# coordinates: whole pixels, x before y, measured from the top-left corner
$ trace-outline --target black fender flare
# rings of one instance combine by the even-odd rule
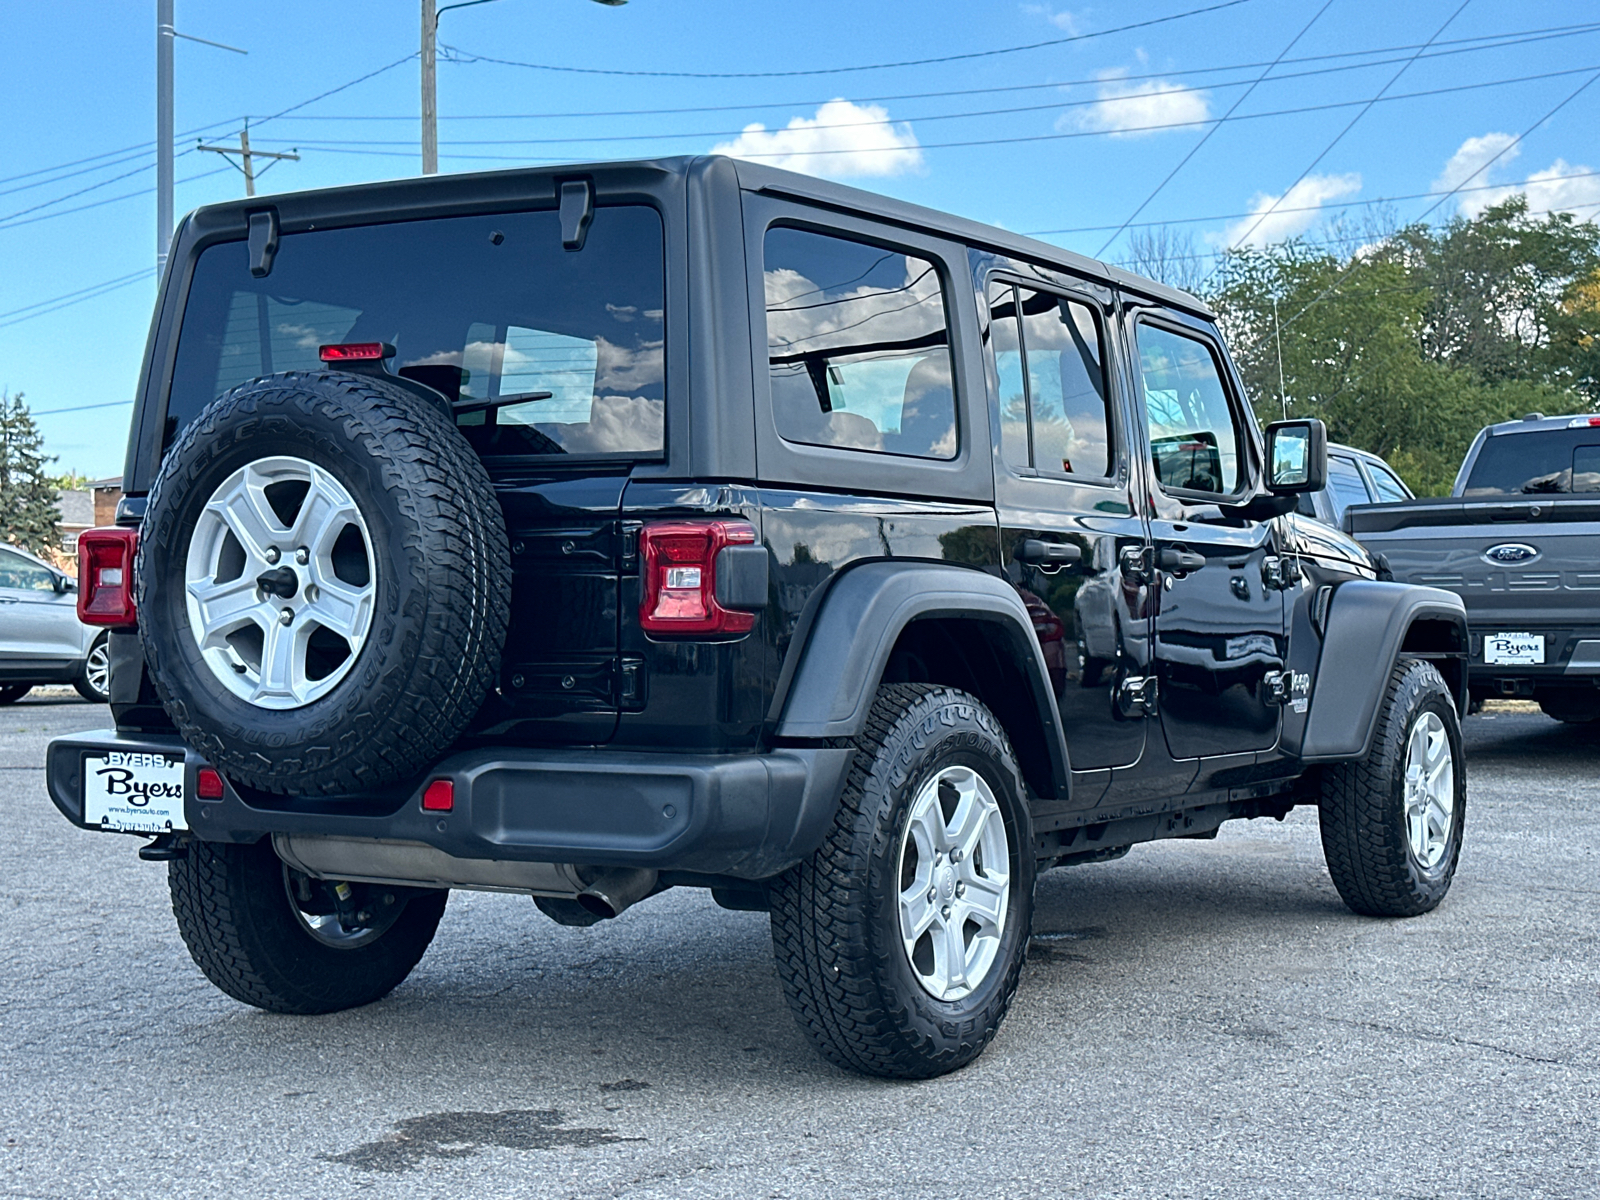
[[[896,641],[911,622],[937,618],[986,623],[998,635],[1027,680],[1040,718],[1057,797],[1067,797],[1070,787],[1070,762],[1055,696],[1030,617],[1015,589],[1002,579],[968,567],[877,560],[856,565],[833,578],[810,622],[803,621],[788,655],[793,669],[773,699],[778,739],[811,740],[853,738],[862,732]]]
[[[1456,632],[1452,645],[1430,643],[1424,656],[1465,659],[1468,646],[1466,607],[1458,594],[1438,588],[1383,581],[1352,580],[1335,587],[1329,604],[1299,757],[1308,763],[1360,759],[1368,753],[1387,679],[1406,646],[1408,634],[1419,621],[1452,626]],[[1465,694],[1455,696],[1458,712],[1465,712]],[[1465,670],[1459,671],[1459,690],[1464,690]]]

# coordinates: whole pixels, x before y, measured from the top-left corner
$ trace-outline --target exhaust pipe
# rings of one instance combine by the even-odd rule
[[[653,869],[610,868],[600,873],[576,897],[577,902],[586,911],[602,919],[612,918],[654,892],[658,882],[658,872]]]

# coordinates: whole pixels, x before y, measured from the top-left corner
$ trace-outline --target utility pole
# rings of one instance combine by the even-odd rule
[[[173,86],[174,0],[157,0],[157,96],[156,100],[157,204],[156,224],[158,277],[163,273],[169,250],[174,223],[173,204],[173,149],[174,127]]]
[[[438,165],[436,70],[436,47],[439,16],[452,9],[493,2],[495,0],[459,0],[436,10],[436,0],[421,0],[421,39],[420,50],[421,72],[421,130],[422,174],[429,175],[437,173]],[[626,4],[629,0],[594,0],[594,2],[610,7],[619,7]],[[160,0],[165,4],[171,0]]]
[[[436,57],[437,15],[435,9],[435,0],[421,0],[421,135],[422,173],[428,175],[437,173]]]
[[[157,244],[157,276],[163,272],[169,252],[174,223],[173,180],[174,96],[174,66],[173,47],[176,37],[247,55],[245,50],[179,32],[174,28],[174,0],[157,0],[156,60]]]
[[[240,147],[199,144],[197,150],[221,153],[227,161],[241,169],[245,179],[246,195],[252,198],[255,194],[255,180],[279,160],[299,161],[299,155],[292,151],[287,153],[271,152],[250,149],[248,123],[247,120],[240,134]],[[254,170],[254,159],[274,159],[259,173]],[[240,163],[233,163],[233,155],[239,155]]]

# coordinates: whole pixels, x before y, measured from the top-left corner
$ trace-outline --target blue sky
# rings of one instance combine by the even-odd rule
[[[1435,208],[1434,221],[1523,190],[1534,207],[1600,213],[1600,81],[1513,143],[1600,68],[1600,13],[1590,0],[1297,0],[1151,0],[1144,4],[929,0],[907,3],[635,0],[619,9],[578,0],[498,0],[443,15],[439,40],[456,50],[439,65],[441,170],[470,171],[537,163],[730,149],[1022,231],[1092,254],[1204,137],[1204,144],[1136,219],[1181,223],[1201,255],[1241,240],[1361,237],[1364,213],[1416,220],[1465,177],[1470,187]],[[0,90],[0,387],[26,393],[61,469],[118,474],[154,290],[154,0],[57,0],[7,6],[8,59]],[[264,119],[415,53],[420,27],[415,0],[277,0],[271,6],[176,0],[179,31],[249,49],[248,57],[183,40],[176,45],[177,211],[242,194],[242,178],[217,155],[192,150],[198,137],[233,138],[247,116],[257,148],[300,151],[261,180],[263,193],[399,176],[418,172],[418,62],[413,58],[275,120]],[[813,71],[782,77],[703,78],[561,72],[507,64],[722,75]],[[847,72],[837,68],[975,54],[1051,41],[1058,44],[919,65]],[[1105,31],[1213,5],[1217,10],[1119,32]],[[1100,257],[1126,255],[1124,233]]]

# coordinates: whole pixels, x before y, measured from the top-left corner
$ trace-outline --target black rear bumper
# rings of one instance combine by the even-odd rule
[[[1539,634],[1546,641],[1545,661],[1540,664],[1490,664],[1485,662],[1484,640],[1491,626],[1469,611],[1469,620],[1474,621],[1469,668],[1469,679],[1473,691],[1484,696],[1529,696],[1544,690],[1589,690],[1600,686],[1600,625],[1549,627],[1537,622],[1500,620],[1494,623],[1494,628],[1511,627]]]
[[[205,762],[173,735],[123,734],[107,729],[52,740],[46,760],[50,797],[68,820],[83,828],[82,755],[115,750],[185,754],[185,817],[194,837],[210,841],[252,842],[275,833],[424,843],[457,858],[643,867],[754,879],[771,877],[800,861],[819,844],[833,815],[852,751],[832,748],[783,749],[764,754],[720,755],[581,749],[568,750],[499,748],[468,751],[445,758],[409,791],[359,800],[305,800],[226,788],[220,801],[197,798],[196,775]],[[428,783],[442,778],[454,782],[454,804],[450,812],[424,811],[420,799]]]

